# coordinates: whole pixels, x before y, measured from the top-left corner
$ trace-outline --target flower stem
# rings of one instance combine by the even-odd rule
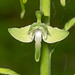
[[[42,54],[41,61],[40,74],[41,75],[51,75],[51,58],[53,51],[54,53],[54,48],[50,48],[49,50],[48,44],[44,43],[43,42]]]
[[[51,57],[49,53],[48,45],[45,43],[43,45],[42,51],[41,64],[40,71],[40,75],[50,75],[50,63]]]
[[[24,17],[25,13],[25,7],[23,1],[24,0],[20,0],[21,10],[21,17],[20,15],[21,19]]]
[[[42,11],[44,15],[43,20],[43,21],[46,25],[50,25],[50,17],[51,7],[50,9],[51,4],[51,0],[40,0],[40,11]]]
[[[40,10],[43,12],[44,16],[49,16],[50,18],[50,0],[40,0]]]
[[[48,44],[44,43],[43,42],[42,52],[41,61],[40,74],[41,75],[51,75],[51,58],[52,52],[49,52]],[[45,18],[44,23],[47,23],[45,24],[50,25],[50,6],[51,0],[40,0],[40,11],[42,11],[44,15]]]

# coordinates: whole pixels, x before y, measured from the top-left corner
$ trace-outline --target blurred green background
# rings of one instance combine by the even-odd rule
[[[20,19],[20,14],[21,10],[19,0],[0,0],[0,67],[7,68],[9,68],[17,72],[22,75],[40,75],[40,62],[38,63],[35,62],[34,57],[34,41],[31,43],[22,43],[16,40],[12,37],[11,36],[8,32],[8,28],[13,27],[20,27],[31,24],[36,21],[35,11],[39,9],[39,0],[28,0],[28,3],[27,1],[25,8],[26,6],[26,13],[23,19]],[[52,75],[71,75],[75,74],[75,27],[74,27],[70,29],[70,34],[64,41],[60,42],[60,43],[56,48],[52,56]],[[51,26],[56,26],[60,28],[63,28],[65,23],[69,21],[71,18],[75,17],[75,0],[67,0],[67,5],[66,7],[62,7],[59,0],[52,0],[51,11]]]

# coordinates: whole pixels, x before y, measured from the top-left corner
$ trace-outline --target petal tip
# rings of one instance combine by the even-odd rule
[[[39,62],[40,59],[35,58],[35,61],[38,62]]]

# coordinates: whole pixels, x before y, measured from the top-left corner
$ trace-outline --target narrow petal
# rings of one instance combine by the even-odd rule
[[[41,47],[41,31],[36,31],[35,34],[35,58],[36,62],[38,62],[40,58],[40,53],[41,49],[40,51]]]
[[[8,30],[11,35],[16,39],[22,42],[32,42],[33,38],[29,33],[28,35],[28,31],[30,27],[30,25],[25,27],[19,28],[9,28]]]
[[[51,26],[47,26],[48,30],[50,34],[47,35],[47,38],[44,38],[43,36],[43,40],[48,43],[54,43],[62,40],[66,38],[69,34],[69,32],[62,29],[60,29],[56,27],[52,28]]]

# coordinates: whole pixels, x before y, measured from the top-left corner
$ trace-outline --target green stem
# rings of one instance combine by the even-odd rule
[[[50,48],[49,50],[48,45],[49,44],[44,43],[43,45],[42,52],[41,62],[40,75],[51,75],[51,58],[53,51],[54,53],[54,48]]]
[[[42,49],[41,63],[40,71],[40,75],[51,75],[51,58],[52,52],[49,52],[48,44],[44,43]],[[50,6],[51,0],[40,0],[40,11],[42,11],[44,15],[45,18],[44,23],[47,23],[45,24],[50,25]]]
[[[43,44],[42,53],[41,62],[40,75],[50,75],[50,63],[51,57],[49,53],[48,45],[45,43]]]
[[[44,19],[43,17],[44,22],[46,25],[50,25],[50,15],[51,9],[50,11],[51,7],[50,9],[51,1],[52,0],[40,0],[40,9],[43,13],[44,15]]]
[[[21,20],[24,16],[25,14],[25,7],[23,1],[24,0],[20,0],[21,10]]]
[[[50,18],[50,0],[40,0],[40,9],[44,14],[44,16],[49,16]]]

